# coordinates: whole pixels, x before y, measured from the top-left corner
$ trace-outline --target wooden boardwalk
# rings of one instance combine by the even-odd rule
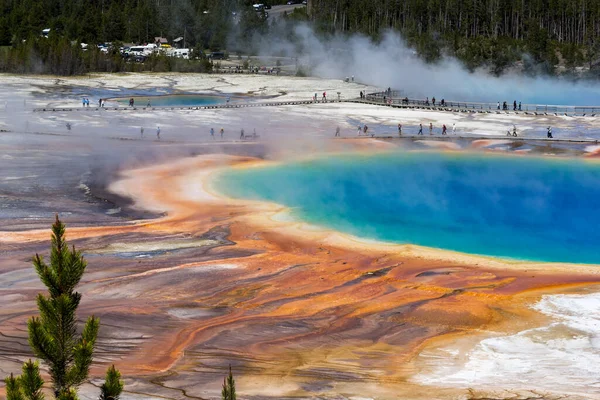
[[[404,140],[408,139],[412,140],[435,141],[446,141],[451,142],[457,140],[502,140],[516,142],[535,142],[558,143],[587,144],[598,144],[600,139],[588,138],[556,138],[523,136],[489,135],[455,135],[449,134],[444,136],[440,135],[430,135],[426,134],[422,135],[409,135],[403,134],[402,136],[387,134],[382,135],[354,136],[339,137],[333,139],[340,140],[373,139],[396,140]]]
[[[343,102],[346,100],[327,100],[327,102],[307,100],[289,100],[291,101],[263,102],[248,102],[232,103],[195,106],[168,106],[132,107],[55,107],[35,108],[33,112],[82,112],[105,111],[155,111],[166,110],[173,111],[223,109],[235,109],[244,108],[267,107],[289,106],[318,104],[337,103]]]
[[[520,110],[499,110],[483,103],[448,103],[443,106],[422,104],[422,102],[414,102],[404,103],[400,100],[394,98],[392,102],[384,102],[383,99],[356,99],[344,100],[346,102],[402,109],[409,109],[459,113],[482,114],[545,116],[566,116],[575,117],[579,116],[586,117],[600,117],[600,108],[596,107],[571,107],[565,106],[561,107],[553,106],[546,107],[538,106],[534,109],[533,106],[527,105],[527,109]]]

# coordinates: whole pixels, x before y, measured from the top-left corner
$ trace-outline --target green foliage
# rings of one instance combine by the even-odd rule
[[[38,253],[33,259],[33,265],[41,281],[48,288],[48,295],[38,294],[37,303],[40,316],[31,318],[28,322],[29,343],[35,355],[43,360],[48,367],[55,398],[61,400],[77,400],[76,388],[87,379],[99,327],[99,320],[92,316],[88,318],[82,330],[81,335],[77,336],[77,321],[76,312],[82,296],[74,290],[79,283],[87,265],[81,253],[73,247],[69,248],[65,239],[65,227],[57,216],[52,228],[51,254],[49,265]],[[30,361],[23,365],[22,375],[16,378],[12,375],[5,380],[7,387],[7,397],[12,400],[42,400],[44,397],[41,391],[44,382],[40,376],[38,363]],[[111,378],[110,387],[115,390],[115,375],[117,382],[119,375],[112,366],[106,376]]]
[[[23,364],[22,370],[22,374],[19,380],[19,385],[26,398],[29,400],[43,400],[44,396],[42,392],[44,381],[41,377],[39,370],[39,364],[30,360]]]
[[[18,377],[14,377],[12,373],[9,377],[5,378],[6,390],[7,400],[25,400],[25,398],[21,391],[19,384]]]
[[[85,324],[81,337],[76,338],[76,312],[82,296],[74,290],[80,280],[87,265],[80,252],[69,248],[64,238],[65,228],[58,218],[52,228],[52,247],[49,266],[37,253],[33,260],[34,267],[40,279],[48,289],[49,296],[38,295],[37,301],[40,317],[32,317],[28,323],[29,343],[35,355],[45,361],[48,366],[53,385],[54,392],[57,398],[67,395],[87,378],[99,326],[99,320],[91,316]]]
[[[0,72],[27,73],[44,73],[65,75],[82,74],[89,72],[156,71],[204,72],[210,70],[208,63],[190,64],[159,59],[145,64],[127,63],[117,54],[101,54],[95,46],[98,42],[129,43],[150,43],[158,35],[172,40],[183,35],[189,47],[214,51],[242,51],[246,54],[258,54],[258,36],[276,34],[289,39],[294,35],[294,26],[299,23],[310,23],[317,33],[326,35],[360,33],[377,40],[387,30],[399,31],[426,62],[437,62],[443,54],[455,54],[471,70],[484,66],[498,75],[525,55],[524,66],[533,71],[544,70],[550,73],[560,58],[571,71],[578,65],[596,66],[600,52],[595,44],[600,33],[600,3],[596,0],[542,0],[520,1],[485,0],[346,0],[342,1],[312,0],[309,8],[299,7],[277,19],[254,11],[250,0],[103,0],[99,1],[29,0],[0,0],[0,46],[12,46],[11,50],[0,52]],[[49,38],[41,38],[41,30],[51,28]],[[86,53],[78,46],[81,42],[90,44]],[[282,4],[286,0],[275,0],[271,4]]]
[[[18,377],[14,377],[13,374],[5,379],[7,395],[7,400],[43,400],[44,396],[42,392],[42,389],[44,382],[39,373],[39,364],[30,360],[22,366],[22,375]]]
[[[122,392],[124,385],[121,379],[121,375],[119,371],[115,369],[114,365],[108,369],[106,373],[105,382],[101,388],[101,394],[99,398],[101,400],[119,400],[120,395]]]
[[[231,366],[229,366],[229,375],[225,378],[223,383],[221,397],[222,395],[222,400],[236,400],[237,396],[235,386],[235,381],[232,374]]]

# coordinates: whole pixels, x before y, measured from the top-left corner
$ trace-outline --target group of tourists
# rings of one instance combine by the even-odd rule
[[[251,139],[255,140],[260,136],[258,135],[257,134],[256,129],[254,129],[252,134],[250,135],[246,135],[244,129],[242,128],[240,132],[240,140]],[[222,138],[222,133],[221,136]],[[222,130],[223,132],[223,129]]]
[[[513,111],[522,111],[522,106],[521,102],[518,102],[518,105],[516,100],[514,100],[513,103]],[[506,101],[505,100],[502,104],[502,110],[504,111],[508,111],[509,107]],[[500,110],[501,108],[500,102],[498,102],[497,105],[497,110]]]
[[[374,137],[375,133],[369,133],[369,128],[367,124],[361,126],[360,123],[357,127],[357,132],[358,136],[369,136]],[[441,128],[441,135],[448,135],[448,128],[444,123]],[[400,122],[397,126],[399,136],[402,136],[403,132],[403,126]],[[341,137],[341,130],[338,125],[336,128],[334,137]],[[433,123],[429,123],[429,134],[434,136],[434,128]],[[423,124],[419,124],[419,129],[416,135],[423,135]],[[453,123],[451,130],[452,134],[456,134],[456,123]]]
[[[446,105],[445,99],[442,99],[438,104],[439,107],[445,107]],[[434,97],[432,97],[431,101],[431,105],[434,106],[435,108],[436,104],[436,98]],[[426,107],[430,105],[429,97],[426,97],[425,103]],[[408,103],[408,98],[405,98],[406,102]]]
[[[447,126],[443,123],[441,130],[441,134],[443,135],[447,135],[448,131]],[[434,135],[434,128],[433,123],[430,122],[429,127],[429,135]],[[417,135],[423,135],[423,126],[420,122],[419,127],[419,129]],[[400,137],[402,134],[402,125],[398,123],[398,133]],[[456,134],[456,123],[453,123],[452,128],[452,134]]]
[[[322,94],[322,102],[327,102],[327,94],[328,93],[324,92]],[[317,102],[318,98],[318,94],[316,93],[314,93],[313,100],[315,102]]]
[[[157,140],[160,140],[160,136],[161,130],[160,126],[157,126],[156,130],[156,134]],[[140,136],[143,140],[144,136],[145,129],[144,127],[140,127]]]
[[[210,136],[214,141],[215,135],[215,130],[216,129],[212,128],[210,130]],[[224,133],[225,131],[223,127],[221,127],[219,132],[220,134],[221,139],[223,139]]]

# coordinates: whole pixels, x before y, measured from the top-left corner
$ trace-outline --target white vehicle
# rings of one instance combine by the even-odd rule
[[[181,48],[183,49],[172,49],[169,55],[173,57],[187,59],[189,59],[191,54],[191,49],[185,48]]]
[[[126,50],[126,53],[131,56],[142,56],[146,57],[158,51],[158,46],[155,44],[149,44],[147,45],[133,46]]]

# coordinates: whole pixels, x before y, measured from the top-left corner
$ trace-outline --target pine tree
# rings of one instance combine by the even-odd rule
[[[22,375],[19,377],[14,377],[11,373],[11,376],[5,379],[7,396],[7,400],[43,400],[44,396],[41,390],[44,382],[39,373],[39,364],[30,360],[22,366]]]
[[[229,367],[229,373],[228,377],[224,378],[224,380],[222,390],[222,400],[236,400],[236,396],[235,381],[232,374],[231,365]]]
[[[119,371],[113,365],[107,370],[106,374],[105,383],[101,387],[101,391],[100,400],[119,400],[119,397],[123,389],[123,383],[121,380],[121,375]]]
[[[87,264],[80,252],[69,248],[65,240],[65,227],[56,215],[56,220],[52,227],[52,246],[49,266],[37,253],[33,260],[33,265],[40,279],[48,289],[48,296],[38,294],[37,301],[40,316],[31,318],[28,322],[29,343],[35,355],[42,360],[48,367],[54,394],[57,400],[77,400],[76,389],[87,379],[99,327],[99,319],[92,316],[88,318],[79,337],[77,337],[76,314],[82,295],[74,291],[86,268]],[[30,361],[23,365],[23,374],[19,377],[10,376],[6,379],[8,400],[40,400],[44,399],[41,389],[44,382],[40,376],[38,364]],[[107,371],[106,391],[114,399],[118,399],[123,387],[119,379],[120,375],[113,366]]]

